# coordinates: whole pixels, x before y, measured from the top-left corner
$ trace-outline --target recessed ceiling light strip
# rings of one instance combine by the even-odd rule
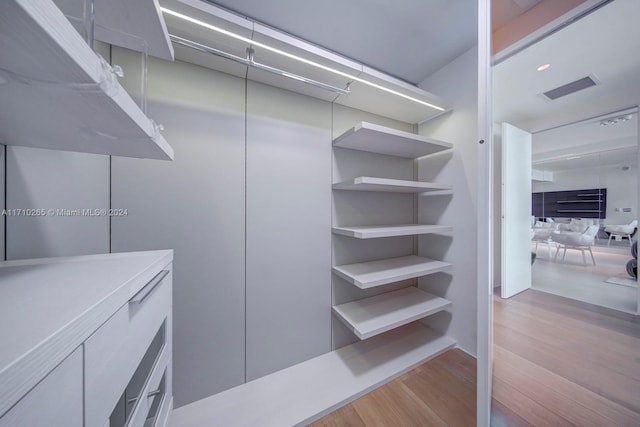
[[[410,96],[367,80],[301,57],[256,41],[191,17],[161,6],[162,11],[167,14],[208,29],[228,36],[286,57],[306,64],[344,77],[351,81],[355,81],[420,104],[440,111],[445,111],[445,109],[438,106]]]
[[[259,69],[295,80],[329,91],[343,95],[349,95],[350,91],[347,89],[343,89],[301,76],[263,64],[210,47],[181,37],[170,34],[170,39],[175,43],[181,45],[206,53],[211,54],[228,59],[241,64]]]

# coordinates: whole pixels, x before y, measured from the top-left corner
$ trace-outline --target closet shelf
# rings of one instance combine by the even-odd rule
[[[374,261],[336,266],[332,268],[333,272],[350,283],[362,289],[370,288],[386,284],[427,275],[442,271],[450,267],[451,264],[444,262],[430,259],[413,255],[405,256]]]
[[[340,190],[367,191],[390,192],[415,193],[419,193],[431,191],[448,190],[452,189],[452,185],[447,185],[425,182],[369,177],[358,177],[351,180],[333,184],[333,190]]]
[[[4,144],[140,158],[173,159],[173,150],[160,134],[159,129],[142,111],[120,85],[110,69],[89,47],[54,3],[49,0],[15,0],[0,3],[0,36],[3,40],[3,52],[0,56],[0,142]]]
[[[333,143],[335,147],[345,148],[407,158],[417,158],[450,149],[454,146],[446,142],[366,122],[361,122],[335,139]]]
[[[334,306],[333,311],[339,319],[347,325],[354,333],[359,338],[363,340],[436,313],[449,307],[451,302],[423,291],[415,287],[408,287],[395,291],[381,294],[371,297]]]
[[[172,61],[174,60],[174,53],[173,46],[170,40],[164,17],[159,7],[157,0],[95,0],[95,38],[104,42],[140,52],[144,51],[142,43],[146,44],[146,48],[148,55]]]
[[[360,239],[381,238],[385,237],[406,236],[425,234],[448,232],[452,230],[452,226],[438,225],[402,224],[404,225],[389,225],[367,226],[333,227],[333,233],[346,236]]]

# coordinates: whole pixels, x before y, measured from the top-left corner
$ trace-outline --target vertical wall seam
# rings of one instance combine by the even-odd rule
[[[113,156],[109,155],[109,204],[108,208],[111,209],[113,208],[112,199],[112,186],[113,182],[112,163],[112,157]],[[113,253],[112,242],[112,233],[113,229],[112,224],[113,219],[111,215],[108,216],[109,222],[108,237],[108,241],[109,253]],[[109,45],[109,61],[110,65],[113,65],[113,55],[112,51],[113,45]]]
[[[112,181],[113,177],[112,170],[112,157],[113,156],[109,155],[109,204],[108,208],[109,210],[113,208],[112,197]],[[112,229],[113,231],[112,225],[113,217],[109,214],[109,226],[108,235],[109,233],[108,239],[109,253],[113,253],[112,242]]]
[[[3,161],[4,165],[4,195],[3,199],[4,208],[7,209],[8,195],[8,189],[7,180],[8,176],[7,169],[8,165],[7,158],[7,146],[4,146],[4,157]],[[3,248],[3,260],[7,261],[7,234],[8,230],[7,225],[7,219],[8,215],[3,216],[4,237]]]
[[[412,217],[414,225],[419,223],[419,211],[418,213],[419,205],[419,193],[414,193],[413,198],[413,215]],[[415,159],[413,161],[413,180],[418,182],[419,178],[419,160]],[[419,235],[413,235],[413,246],[414,254],[418,256],[419,244]],[[419,279],[417,281],[419,284]]]
[[[413,223],[418,225],[419,221],[419,199],[420,193],[414,193],[413,198]],[[413,163],[413,180],[418,182],[419,178],[419,160],[414,158]],[[420,235],[413,235],[413,249],[415,255],[419,255],[419,243]],[[419,124],[413,124],[412,127],[414,133],[419,134]],[[420,284],[420,278],[416,279],[416,283]]]
[[[331,180],[330,184],[331,192],[330,215],[330,224],[332,229],[334,225],[333,221],[334,217],[334,200],[332,187],[334,179],[334,154],[333,149],[334,121],[334,110],[335,102],[338,98],[337,96],[331,104],[330,137],[331,167]],[[333,278],[333,274],[330,270],[330,279],[329,283],[330,289],[330,320],[329,324],[330,332],[330,351],[334,351],[333,324],[333,316],[331,313],[331,308],[333,305],[334,299]],[[331,244],[330,253],[331,268],[333,266],[334,260],[334,247],[332,230],[329,230],[331,238],[330,239]]]

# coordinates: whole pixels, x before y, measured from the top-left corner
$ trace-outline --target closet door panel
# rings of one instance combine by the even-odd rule
[[[331,305],[331,242],[331,107],[329,103],[249,81],[247,92],[247,344],[247,380],[251,380],[330,351]]]
[[[114,252],[171,248],[175,250],[173,308],[174,316],[173,367],[174,406],[178,407],[243,383],[245,351],[245,279],[244,275],[245,213],[244,195],[245,187],[245,85],[242,79],[181,62],[172,63],[151,59],[149,65],[149,116],[165,126],[164,135],[175,150],[175,160],[171,162],[152,160],[113,158],[113,208],[127,209],[128,216],[112,218],[112,248]],[[137,55],[120,49],[114,49],[114,63],[128,65],[139,62]],[[135,90],[136,73],[130,71],[132,82],[126,82],[128,90]]]

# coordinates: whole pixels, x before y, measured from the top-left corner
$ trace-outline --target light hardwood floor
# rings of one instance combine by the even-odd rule
[[[529,290],[507,300],[494,297],[494,346],[493,411],[492,426],[640,426],[640,320],[635,316],[533,290]]]
[[[310,426],[353,427],[373,426],[378,427],[476,426],[476,360],[459,349],[453,349],[426,363],[315,422]]]
[[[635,316],[533,290],[529,290],[508,300],[494,298],[494,362],[492,427],[541,426],[640,426],[640,319]],[[475,426],[475,408],[476,360],[460,350],[451,350],[316,422],[311,426],[381,426]]]

